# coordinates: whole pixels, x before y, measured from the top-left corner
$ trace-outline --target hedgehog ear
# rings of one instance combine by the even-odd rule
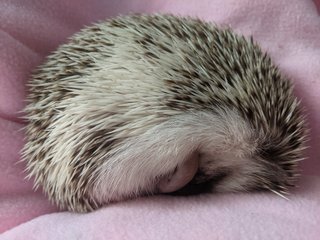
[[[158,189],[160,193],[167,193],[174,192],[180,189],[189,183],[193,178],[197,172],[198,171],[199,161],[199,153],[196,151],[187,156],[187,158],[179,165],[178,165],[173,173],[165,176],[161,178],[157,186]]]

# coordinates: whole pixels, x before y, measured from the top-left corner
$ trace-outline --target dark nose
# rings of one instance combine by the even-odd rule
[[[212,188],[213,184],[211,181],[206,181],[208,182],[198,183],[199,184],[193,183],[191,182],[182,188],[176,191],[171,193],[170,195],[179,196],[186,196],[195,195],[199,194],[212,192]]]
[[[228,171],[217,171],[216,173],[211,176],[205,176],[200,172],[198,172],[195,176],[187,185],[180,189],[174,192],[170,193],[170,195],[179,196],[187,196],[200,194],[205,193],[209,193],[214,191],[214,186],[218,184],[220,182],[228,175]],[[197,177],[198,179],[200,175],[202,180],[203,178],[207,179],[206,180],[199,182],[197,181]]]

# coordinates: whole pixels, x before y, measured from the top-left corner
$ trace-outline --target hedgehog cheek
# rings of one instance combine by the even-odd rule
[[[158,183],[157,188],[160,193],[167,193],[174,192],[180,189],[189,183],[193,178],[197,172],[198,171],[199,163],[199,155],[198,153],[194,153],[186,159],[181,165],[177,166],[176,170],[170,175],[162,178]]]

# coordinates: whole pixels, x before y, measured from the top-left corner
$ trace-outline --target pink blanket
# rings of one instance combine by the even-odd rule
[[[317,10],[320,4],[320,0],[266,0],[262,1],[242,0],[164,0],[160,1],[140,0],[48,0],[44,1],[36,0],[23,1],[19,0],[1,0],[0,5],[0,233],[0,239],[189,239],[320,239],[320,163],[318,159],[320,155],[320,112],[317,108],[320,104],[320,17]],[[40,192],[32,192],[32,182],[24,180],[23,164],[16,164],[23,141],[23,132],[18,130],[23,126],[19,112],[24,107],[25,85],[30,71],[70,35],[85,25],[97,20],[130,12],[170,12],[175,14],[196,16],[222,24],[228,24],[240,33],[251,35],[268,51],[284,73],[291,77],[296,86],[296,91],[307,111],[309,124],[311,128],[311,147],[308,152],[309,159],[302,164],[303,174],[299,188],[293,191],[290,202],[268,193],[206,195],[190,197],[151,197],[115,204],[89,214],[76,214],[57,211]]]

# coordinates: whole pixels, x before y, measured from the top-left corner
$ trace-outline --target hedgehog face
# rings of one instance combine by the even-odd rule
[[[269,162],[257,156],[250,158],[241,157],[230,154],[224,154],[226,155],[207,159],[199,159],[199,166],[191,181],[176,191],[172,192],[173,195],[193,195],[203,193],[226,192],[252,191],[261,190],[269,190],[282,196],[287,194],[288,179],[289,177],[287,173],[277,165]]]
[[[207,192],[230,192],[260,190],[268,190],[282,196],[288,193],[288,187],[294,186],[297,174],[297,169],[296,162],[299,161],[299,152],[303,149],[299,144],[294,149],[290,144],[292,136],[290,133],[272,136],[272,132],[267,134],[258,131],[242,117],[234,111],[230,110],[216,111],[216,114],[204,114],[198,120],[189,120],[194,117],[184,117],[185,121],[194,122],[198,121],[207,126],[205,130],[195,124],[193,128],[199,130],[199,136],[193,135],[194,139],[199,138],[200,145],[197,148],[181,165],[177,166],[175,170],[163,178],[160,183],[160,192],[170,192],[175,195],[190,195]],[[214,133],[213,137],[210,133]]]

